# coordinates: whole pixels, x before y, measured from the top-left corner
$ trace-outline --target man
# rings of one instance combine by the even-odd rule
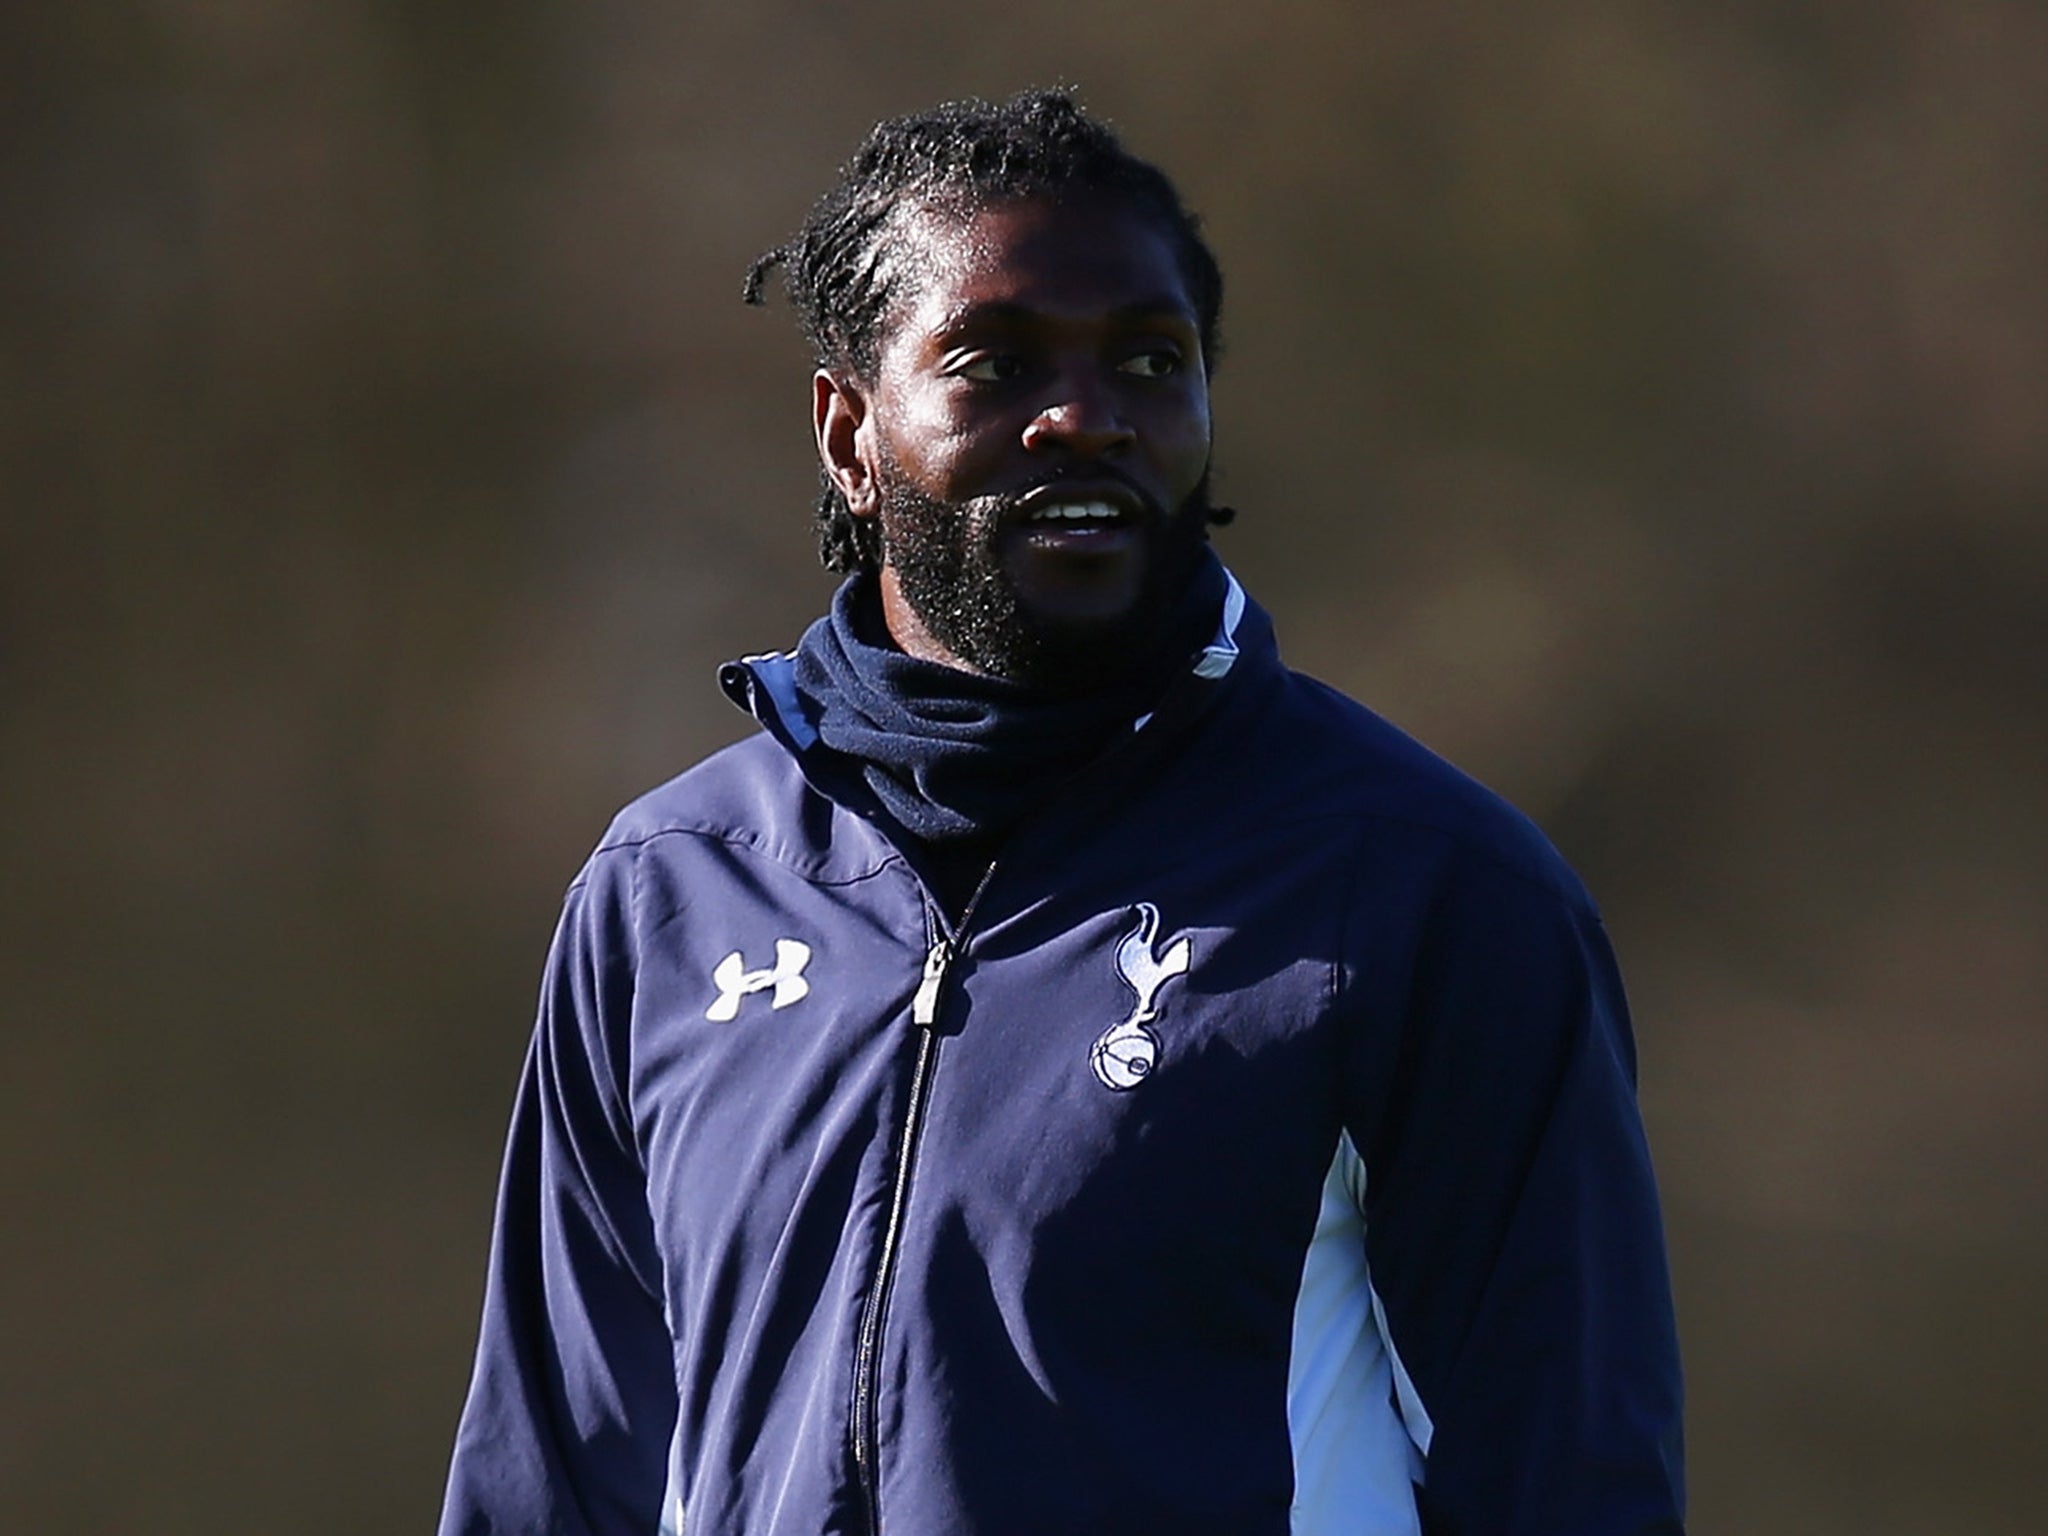
[[[1591,901],[1526,820],[1355,704],[1281,666],[1268,622],[1208,549],[1209,386],[1222,290],[1216,264],[1170,183],[1057,93],[963,104],[879,126],[794,241],[749,276],[781,264],[812,343],[827,562],[853,573],[795,652],[737,662],[722,679],[763,728],[624,811],[568,893],[508,1152],[477,1370],[456,1448],[444,1532],[1078,1536],[1082,1533],[1633,1536],[1680,1531],[1679,1382],[1668,1288],[1620,987]]]

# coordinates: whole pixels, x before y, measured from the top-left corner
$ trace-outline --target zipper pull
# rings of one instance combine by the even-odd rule
[[[911,1017],[915,1025],[929,1029],[936,1024],[941,989],[953,955],[948,942],[942,938],[932,945],[926,957],[921,979],[912,1002]]]

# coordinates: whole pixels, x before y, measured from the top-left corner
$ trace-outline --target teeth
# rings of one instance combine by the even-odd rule
[[[1113,521],[1119,517],[1118,510],[1104,502],[1073,504],[1055,504],[1042,509],[1037,515],[1038,520],[1058,520],[1079,522],[1100,521]]]

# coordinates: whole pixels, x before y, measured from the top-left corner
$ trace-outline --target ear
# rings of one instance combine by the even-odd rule
[[[814,375],[814,433],[823,469],[856,517],[874,516],[877,486],[870,451],[868,403],[857,384],[821,368]]]

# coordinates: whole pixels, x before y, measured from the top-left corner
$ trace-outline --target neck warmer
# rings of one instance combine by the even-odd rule
[[[939,845],[999,835],[1136,725],[1215,630],[1226,581],[1220,561],[1206,552],[1151,659],[1108,688],[1078,695],[1050,695],[1025,685],[911,657],[887,640],[876,579],[869,573],[855,574],[837,589],[829,614],[809,627],[794,654],[794,684],[823,745],[851,760],[887,813],[916,838]]]

